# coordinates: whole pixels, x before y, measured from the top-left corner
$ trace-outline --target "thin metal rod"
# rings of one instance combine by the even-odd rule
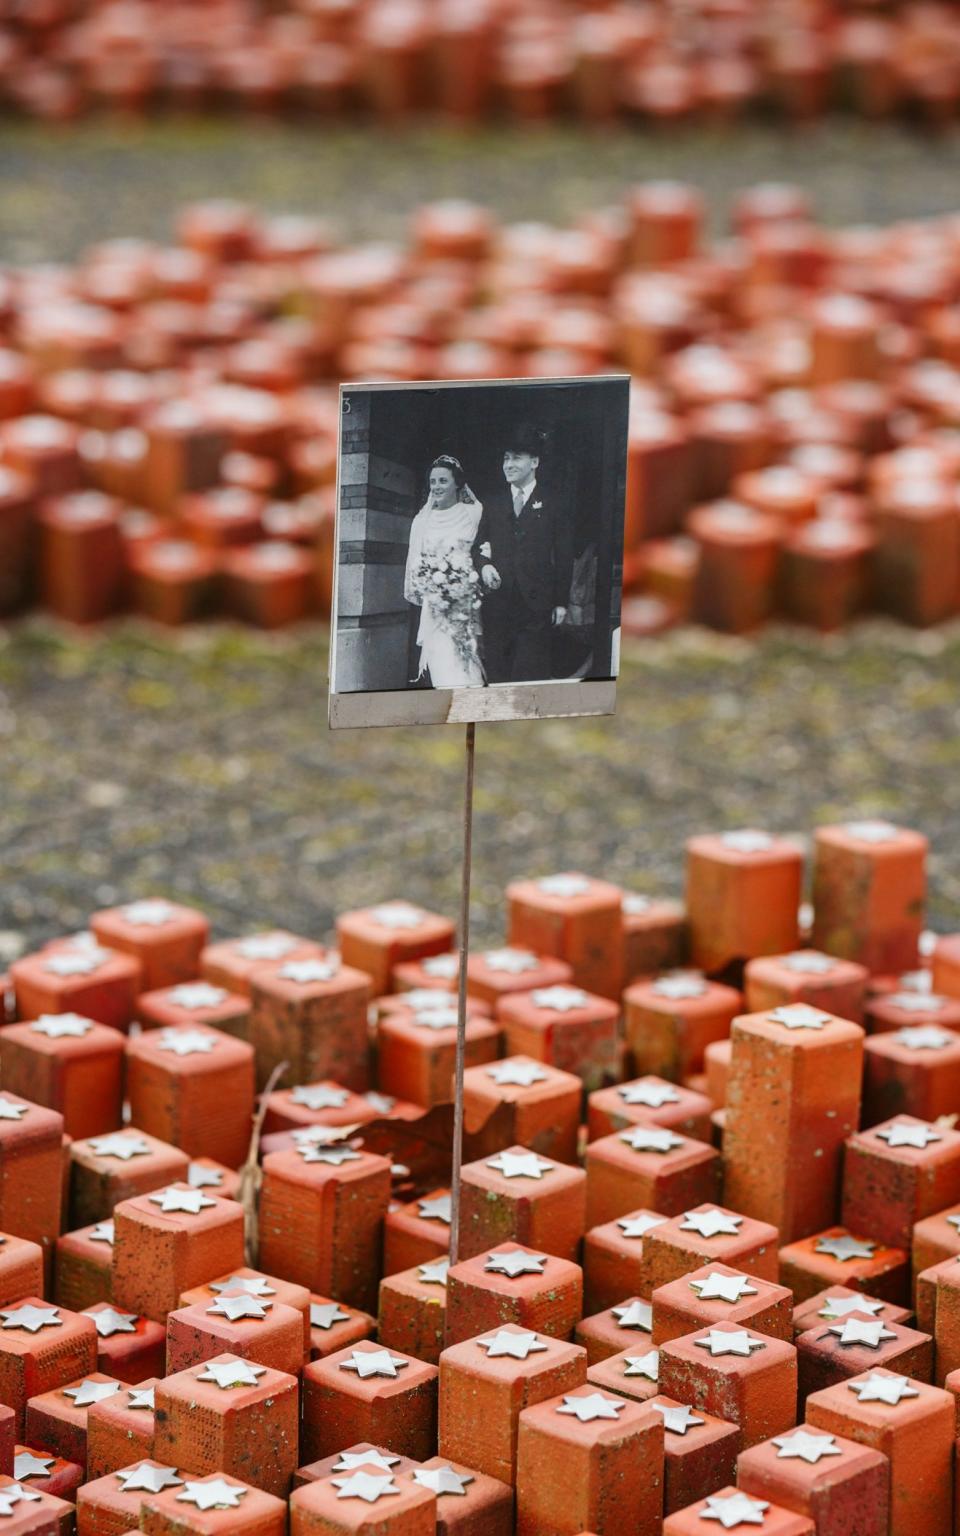
[[[470,893],[472,868],[473,796],[475,753],[475,723],[467,724],[463,818],[463,841],[459,941],[458,1009],[454,1097],[454,1116],[451,1181],[450,1265],[457,1263],[459,1245],[459,1215],[464,1113],[464,1079],[467,1002],[467,963],[469,948]]]

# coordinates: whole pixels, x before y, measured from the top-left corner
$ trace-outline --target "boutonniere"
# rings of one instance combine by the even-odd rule
[[[478,547],[480,555],[488,559],[492,557],[492,551],[490,541],[486,541]]]
[[[532,503],[533,510],[541,510],[543,506],[542,499]]]

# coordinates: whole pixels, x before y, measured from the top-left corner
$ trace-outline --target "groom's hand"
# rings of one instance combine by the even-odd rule
[[[499,589],[501,585],[501,578],[495,567],[491,564],[487,564],[482,567],[481,574],[481,578],[484,585],[489,591],[495,591]]]
[[[552,623],[556,626],[563,623],[567,614],[567,608],[562,606],[557,606],[553,608],[552,619]]]

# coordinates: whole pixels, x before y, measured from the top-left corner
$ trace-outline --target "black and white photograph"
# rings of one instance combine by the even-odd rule
[[[457,722],[613,712],[619,648],[628,400],[626,377],[587,377],[567,380],[498,380],[482,383],[355,384],[342,385],[329,723],[344,726]]]

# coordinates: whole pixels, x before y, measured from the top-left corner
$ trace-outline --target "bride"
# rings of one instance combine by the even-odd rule
[[[419,678],[429,673],[430,686],[441,688],[484,686],[484,676],[479,651],[481,629],[480,587],[471,552],[483,508],[468,486],[461,463],[451,455],[440,455],[429,468],[427,500],[412,521],[404,581],[404,598],[421,609],[417,640],[420,650]]]

